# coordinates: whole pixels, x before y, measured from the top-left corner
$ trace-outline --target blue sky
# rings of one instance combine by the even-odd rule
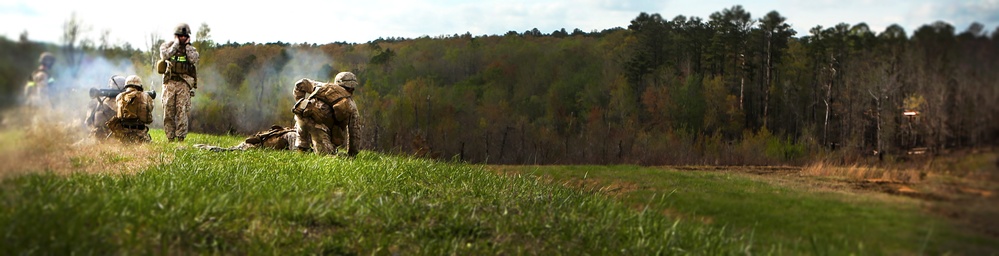
[[[172,29],[179,22],[190,23],[193,29],[205,22],[211,29],[211,36],[215,41],[256,42],[327,43],[337,41],[362,43],[382,37],[419,37],[470,33],[477,36],[503,34],[509,31],[521,32],[535,28],[547,34],[562,27],[571,32],[576,27],[586,32],[626,26],[641,12],[658,13],[668,19],[681,15],[707,20],[710,14],[740,4],[756,19],[773,10],[780,12],[801,36],[817,25],[828,27],[841,23],[856,24],[865,21],[875,33],[892,24],[900,24],[909,35],[920,26],[943,20],[953,25],[957,32],[964,32],[971,23],[976,21],[985,25],[985,29],[989,34],[999,26],[999,0],[780,0],[746,1],[712,0],[688,1],[664,0],[655,1],[613,0],[549,1],[542,0],[412,1],[389,1],[377,0],[355,1],[309,1],[291,0],[258,2],[250,1],[161,1],[81,0],[62,1],[40,0],[6,0],[0,4],[0,34],[14,40],[25,30],[31,40],[59,42],[63,25],[74,12],[88,30],[83,36],[97,43],[106,30],[111,44],[131,43],[133,47],[146,48],[151,35],[170,38]]]

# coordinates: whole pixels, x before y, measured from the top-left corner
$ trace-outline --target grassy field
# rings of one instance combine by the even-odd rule
[[[154,143],[131,148],[113,144],[65,146],[52,137],[9,131],[1,133],[3,160],[15,163],[0,170],[0,252],[15,254],[368,254],[469,255],[492,254],[599,254],[632,255],[667,254],[926,254],[996,252],[996,240],[959,230],[941,219],[924,213],[915,199],[817,190],[791,184],[781,184],[736,173],[679,171],[631,166],[477,166],[363,152],[355,160],[279,151],[211,152],[190,147],[196,143],[230,146],[240,141],[239,137],[192,134],[185,143],[166,144],[161,131],[153,131]]]

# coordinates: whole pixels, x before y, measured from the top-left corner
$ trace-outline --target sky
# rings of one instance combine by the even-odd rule
[[[99,44],[101,36],[106,33],[110,44],[120,45],[127,43],[138,49],[148,49],[152,37],[171,38],[174,27],[181,22],[188,23],[195,32],[203,24],[209,25],[211,39],[217,42],[253,42],[324,43],[339,42],[363,43],[380,38],[399,37],[410,38],[470,33],[475,36],[504,34],[509,31],[522,32],[536,28],[545,34],[563,28],[570,32],[577,28],[587,32],[619,27],[625,28],[640,12],[657,13],[667,19],[682,15],[707,20],[710,14],[740,4],[755,20],[776,9],[800,36],[805,36],[815,26],[831,27],[839,23],[855,24],[864,22],[876,33],[893,24],[901,25],[909,35],[921,26],[941,20],[953,25],[957,33],[965,31],[973,21],[983,24],[989,35],[999,26],[999,0],[771,0],[749,1],[709,0],[690,1],[668,0],[649,1],[635,0],[489,0],[393,1],[375,0],[353,1],[332,0],[322,1],[286,0],[274,1],[196,1],[46,0],[4,0],[0,5],[0,35],[16,41],[25,30],[30,40],[60,43],[63,32],[63,26],[74,14],[87,30],[82,36]]]

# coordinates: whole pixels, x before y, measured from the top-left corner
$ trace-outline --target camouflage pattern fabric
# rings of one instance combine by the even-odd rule
[[[28,105],[33,108],[40,108],[52,105],[43,101],[44,99],[43,95],[47,93],[50,88],[49,79],[49,71],[47,67],[43,66],[39,66],[39,68],[34,71],[31,76],[31,81],[25,89],[26,100]]]
[[[216,152],[242,150],[257,148],[280,150],[291,150],[295,148],[294,144],[298,139],[298,134],[294,128],[288,128],[277,126],[273,126],[270,130],[257,133],[249,137],[238,145],[229,148],[225,148],[203,144],[195,144],[194,147]]]
[[[87,115],[88,118],[85,122],[89,129],[91,136],[97,139],[104,139],[109,136],[110,132],[106,125],[107,122],[116,115],[115,108],[116,108],[116,104],[113,99],[105,97],[93,100],[88,107],[89,111]]]
[[[110,131],[110,137],[111,137],[123,142],[150,142],[151,138],[148,133],[148,127],[145,125],[151,123],[151,118],[153,107],[152,97],[142,92],[140,85],[129,85],[124,92],[118,94],[115,99],[116,111],[116,115],[105,124]],[[126,115],[121,112],[126,110],[139,112]],[[124,116],[134,116],[134,118],[123,119]]]
[[[161,59],[166,60],[175,55],[181,50],[180,47],[174,47],[177,43],[174,41],[164,42],[160,47],[160,55]],[[195,47],[187,43],[184,48],[187,60],[192,64],[197,65],[200,57]],[[197,78],[196,74],[183,74],[177,75],[185,82],[193,89],[197,89]],[[169,72],[170,68],[167,68],[168,72],[165,73],[163,77],[163,83],[166,84],[167,80],[172,78],[175,75]]]
[[[110,137],[125,143],[146,143],[151,142],[151,138],[148,132],[148,127],[144,125],[133,124],[129,125],[116,117],[108,121],[107,126],[111,132],[109,136]]]
[[[350,97],[350,92],[339,86],[308,79],[301,79],[296,84],[295,96],[297,101],[293,111],[295,115],[296,127],[299,137],[295,145],[301,151],[313,151],[318,154],[325,155],[337,154],[337,148],[345,145],[348,149],[347,155],[354,156],[359,152],[358,146],[359,136],[357,124],[358,113],[356,105]],[[329,97],[334,94],[338,97]]]
[[[162,100],[164,107],[164,131],[168,140],[172,141],[175,139],[183,140],[186,136],[188,132],[189,116],[189,111],[191,107],[191,101],[190,88],[187,83],[175,80],[169,80],[164,83],[163,90],[163,96]]]
[[[163,76],[163,85],[164,123],[164,129],[166,136],[169,141],[178,140],[183,141],[188,132],[189,116],[189,111],[191,107],[191,90],[197,88],[197,78],[195,74],[185,74],[175,75],[168,71]],[[168,59],[179,51],[184,50],[188,61],[192,64],[196,65],[199,59],[199,55],[194,47],[188,44],[183,49],[177,47],[178,43],[174,41],[169,41],[160,46],[161,59]]]
[[[114,98],[106,97],[100,97],[91,101],[88,106],[88,111],[85,123],[89,130],[91,136],[97,139],[102,140],[108,138],[110,134],[110,131],[105,124],[118,113],[116,113],[117,106]],[[123,90],[126,83],[126,77],[115,75],[109,79],[107,87],[109,89]]]

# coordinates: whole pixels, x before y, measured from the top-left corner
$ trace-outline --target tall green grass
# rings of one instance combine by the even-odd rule
[[[250,254],[408,254],[429,255],[454,254],[467,255],[490,254],[735,254],[780,251],[780,246],[754,244],[752,233],[681,221],[656,213],[636,210],[605,196],[549,183],[535,178],[498,176],[477,166],[363,152],[354,159],[318,156],[287,151],[209,152],[188,147],[196,142],[229,146],[241,138],[192,134],[185,143],[163,143],[162,132],[156,132],[153,146],[172,160],[135,174],[77,174],[63,175],[42,172],[7,178],[0,183],[0,252],[15,254],[182,254],[199,253]]]

